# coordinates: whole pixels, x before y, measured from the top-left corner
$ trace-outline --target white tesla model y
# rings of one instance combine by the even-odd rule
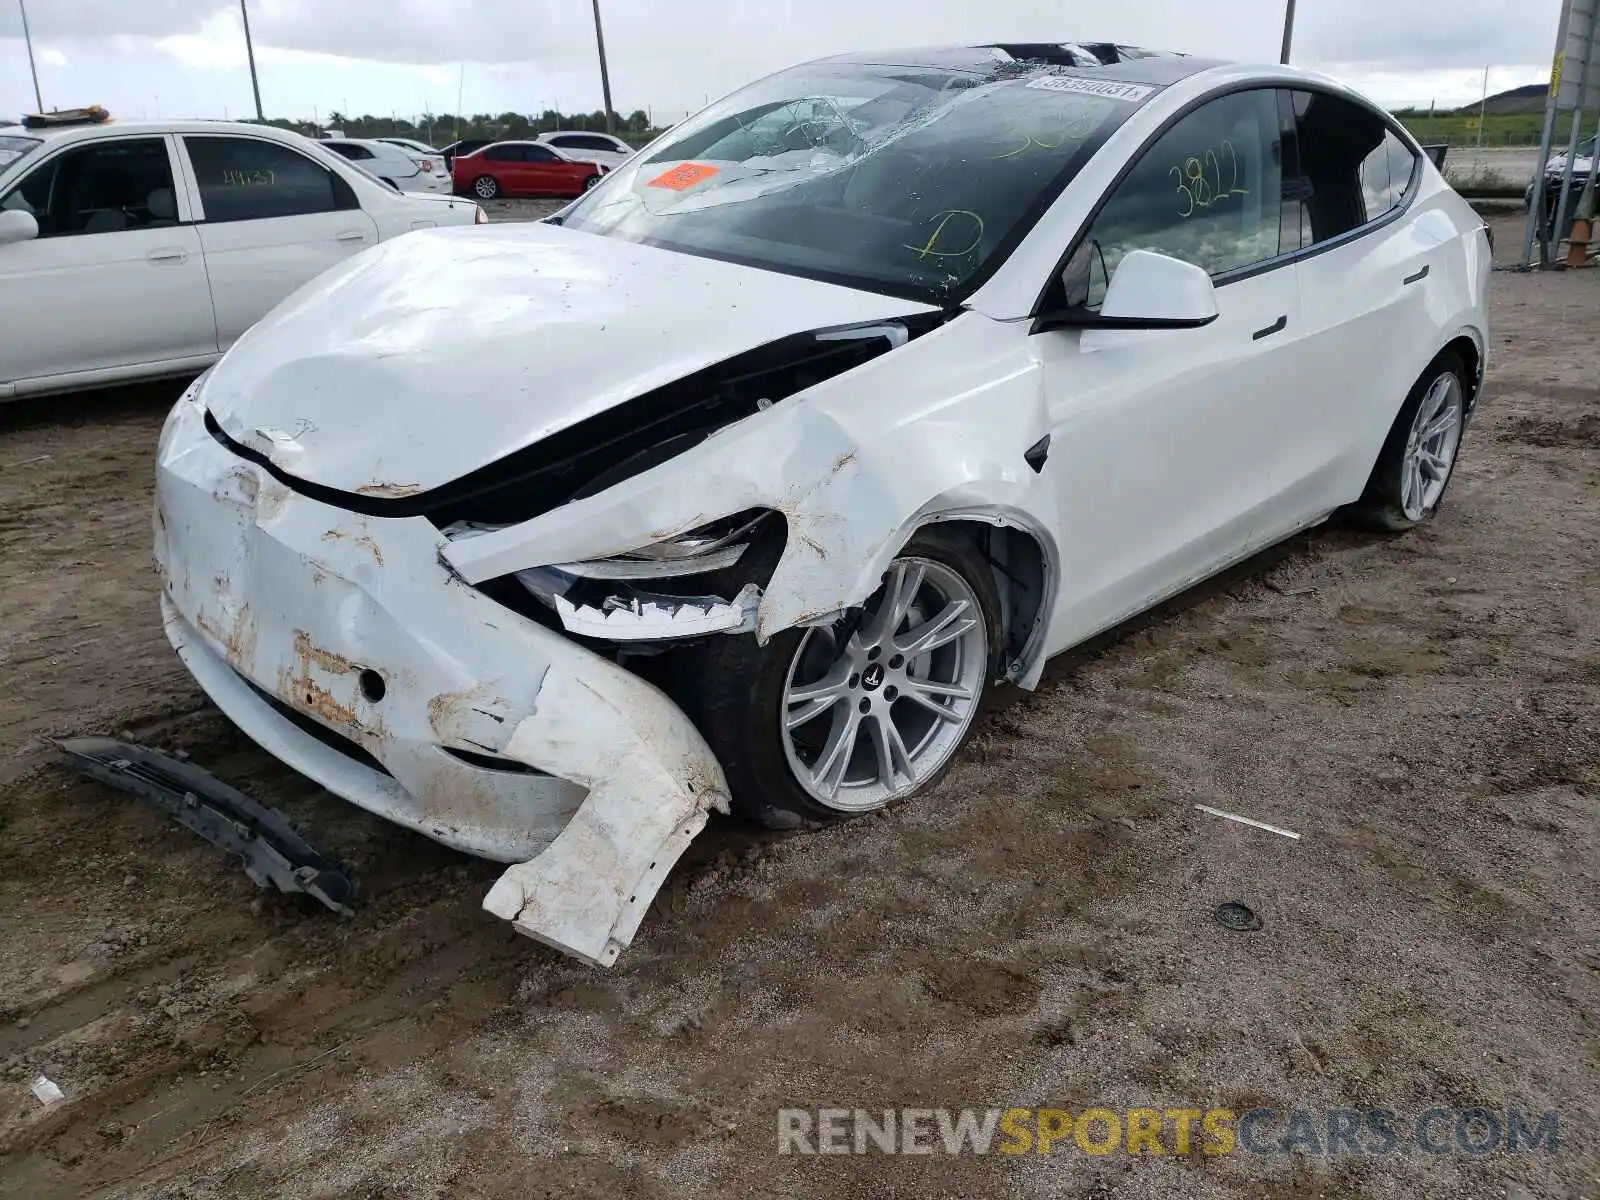
[[[363,253],[279,306],[180,400],[161,438],[156,539],[170,639],[221,709],[271,752],[347,799],[456,847],[511,863],[484,903],[524,931],[596,963],[614,962],[667,871],[713,809],[732,808],[779,827],[818,826],[907,798],[934,784],[970,733],[996,680],[1033,687],[1046,659],[1267,545],[1345,509],[1392,530],[1428,520],[1443,496],[1483,379],[1490,248],[1483,224],[1388,115],[1329,79],[1286,68],[1232,65],[1099,43],[846,55],[781,72],[706,108],[545,223],[424,232]]]

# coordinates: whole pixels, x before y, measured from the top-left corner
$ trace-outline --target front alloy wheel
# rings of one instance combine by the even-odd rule
[[[474,183],[473,190],[480,199],[489,200],[496,197],[500,189],[497,180],[491,176],[485,175],[477,178]]]
[[[793,656],[784,689],[781,718],[787,762],[798,784],[819,804],[846,814],[868,811],[910,794],[945,765],[973,723],[989,666],[988,638],[977,595],[957,571],[930,559],[909,556],[895,561],[881,590],[864,606],[858,627],[846,635],[839,626],[806,629]]]
[[[993,568],[972,536],[950,526],[934,526],[916,533],[890,565],[880,586],[864,603],[828,624],[784,630],[762,647],[752,635],[715,636],[678,654],[665,685],[695,722],[726,770],[735,810],[773,828],[816,828],[900,802],[936,784],[976,725],[1000,665],[1001,627]]]

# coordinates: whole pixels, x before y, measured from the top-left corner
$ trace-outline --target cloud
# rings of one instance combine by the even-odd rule
[[[59,68],[67,67],[69,63],[67,56],[59,50],[47,48],[40,51],[38,58],[41,63],[47,66]]]
[[[1240,60],[1276,60],[1285,0],[1147,0],[1119,6],[1062,5],[1058,0],[921,0],[911,5],[838,0],[753,5],[727,0],[601,0],[616,107],[652,106],[674,115],[786,64],[843,50],[1011,40],[1109,39]],[[459,63],[467,64],[464,106],[471,111],[599,106],[598,72],[590,5],[573,0],[247,0],[267,109],[297,116],[338,105],[374,111],[454,108]],[[1320,0],[1300,5],[1294,57],[1397,102],[1436,94],[1462,104],[1477,93],[1466,81],[1494,63],[1519,80],[1538,77],[1553,50],[1556,13],[1546,19],[1500,0]],[[240,110],[249,90],[236,0],[47,0],[29,13],[35,38],[70,56],[71,66],[54,70],[72,78],[51,84],[136,105],[156,91],[169,98],[181,92],[198,116]],[[14,7],[0,1],[0,112],[23,102],[26,73],[19,45],[3,39],[21,34]]]

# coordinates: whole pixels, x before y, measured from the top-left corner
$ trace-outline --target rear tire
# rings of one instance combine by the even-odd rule
[[[481,175],[473,182],[473,192],[481,200],[491,200],[497,197],[500,191],[500,186],[494,177],[486,175]]]
[[[598,174],[587,177],[584,182],[583,187],[585,192],[591,190],[599,184],[602,177]]]
[[[1411,390],[1394,421],[1360,501],[1351,510],[1351,515],[1362,524],[1385,531],[1406,531],[1432,518],[1440,506],[1457,462],[1466,419],[1466,400],[1470,383],[1464,363],[1454,351],[1447,351],[1434,360]]]
[[[970,539],[953,530],[934,527],[921,531],[899,552],[878,592],[832,627],[787,629],[761,648],[753,636],[720,636],[683,651],[668,686],[715,751],[727,774],[735,811],[775,829],[820,828],[909,799],[937,784],[983,715],[1002,655],[999,603],[990,565]]]

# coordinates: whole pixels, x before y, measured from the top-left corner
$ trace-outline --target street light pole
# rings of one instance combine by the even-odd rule
[[[606,130],[608,134],[615,134],[614,121],[608,71],[599,6],[599,0],[592,0],[602,85]]]
[[[44,112],[32,47],[24,0],[18,0],[21,13],[24,38],[27,51],[35,96],[37,109],[40,113]]]
[[[1286,0],[1286,8],[1280,62],[1285,65],[1289,64],[1296,4],[1296,0]]]
[[[248,17],[247,0],[240,0],[242,18],[256,111],[258,121],[264,122],[264,114],[261,99]]]

